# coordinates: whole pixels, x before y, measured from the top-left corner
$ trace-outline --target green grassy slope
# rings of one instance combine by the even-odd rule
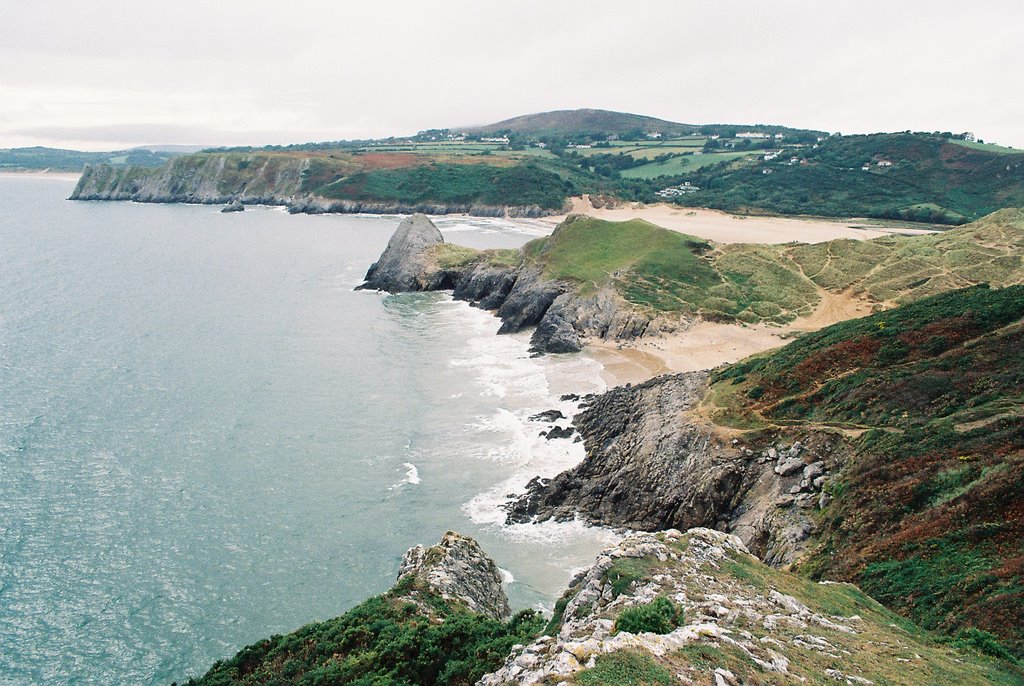
[[[1024,264],[1019,247],[1024,244],[1024,210],[1006,209],[969,225],[938,234],[910,237],[885,237],[867,241],[837,240],[819,244],[766,245],[738,244],[716,246],[704,240],[668,230],[640,220],[610,222],[588,217],[574,217],[562,224],[551,237],[533,241],[524,248],[525,257],[540,266],[547,276],[577,283],[584,294],[610,284],[634,305],[666,312],[696,314],[712,320],[784,323],[812,313],[820,300],[819,289],[837,292],[845,291],[881,306],[912,301],[933,294],[984,282],[999,286],[1024,282]]]
[[[745,427],[774,427],[791,432],[827,426],[856,430],[849,443],[855,457],[828,487],[834,501],[819,513],[818,545],[801,566],[807,574],[852,580],[876,598],[922,625],[990,645],[1024,658],[1024,285],[1001,289],[976,287],[933,296],[902,307],[837,325],[804,336],[784,348],[731,365],[713,376],[712,396],[718,422]]]

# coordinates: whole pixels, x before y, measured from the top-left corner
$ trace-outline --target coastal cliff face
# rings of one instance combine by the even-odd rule
[[[814,527],[811,515],[829,496],[822,494],[829,476],[841,466],[842,451],[833,450],[834,436],[809,434],[790,444],[772,435],[735,439],[694,412],[708,390],[706,371],[659,377],[639,385],[618,387],[591,399],[573,422],[585,442],[587,457],[576,467],[549,480],[533,480],[526,493],[509,506],[509,523],[580,518],[595,524],[650,531],[671,528],[713,527],[736,533],[752,551],[770,564],[786,564],[797,558]]]
[[[138,167],[116,168],[105,165],[87,166],[71,196],[72,200],[127,200],[139,202],[169,203],[222,204],[237,200],[247,204],[287,205],[300,195],[303,174],[308,167],[308,160],[294,157],[266,158],[247,163],[227,155],[197,154],[171,160],[163,166],[155,169]]]
[[[306,186],[306,180],[311,171],[312,158],[296,155],[244,155],[228,153],[197,153],[173,159],[160,167],[118,167],[102,164],[86,166],[70,199],[76,200],[129,201],[155,203],[225,204],[234,203],[286,206],[291,214],[357,213],[378,214],[422,214],[440,215],[458,213],[490,217],[538,217],[560,213],[563,209],[530,204],[505,206],[480,203],[413,202],[392,202],[322,197]]]
[[[630,340],[651,333],[669,331],[682,324],[681,320],[664,317],[631,306],[612,287],[604,287],[591,294],[583,294],[574,282],[545,276],[543,269],[520,252],[510,262],[495,261],[493,253],[475,251],[444,243],[440,233],[427,217],[420,215],[402,222],[378,261],[370,267],[361,288],[403,292],[451,289],[455,298],[495,312],[501,323],[498,334],[514,333],[530,327],[536,327],[531,339],[531,350],[541,353],[579,352],[588,339]]]

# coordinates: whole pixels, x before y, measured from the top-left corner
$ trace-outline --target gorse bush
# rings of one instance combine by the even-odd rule
[[[660,634],[668,634],[684,622],[683,611],[669,599],[663,596],[647,604],[628,608],[620,614],[615,624],[615,630],[637,634],[645,632]]]
[[[502,622],[455,607],[429,591],[400,583],[393,591],[365,602],[336,619],[308,625],[286,636],[275,636],[247,647],[231,659],[217,663],[203,678],[187,682],[193,686],[206,686],[290,684],[309,686],[320,684],[388,684],[392,686],[467,685],[475,683],[482,675],[499,667],[515,644],[530,642],[544,627],[544,618],[532,611],[521,612],[507,622]],[[416,603],[403,593],[415,592]]]

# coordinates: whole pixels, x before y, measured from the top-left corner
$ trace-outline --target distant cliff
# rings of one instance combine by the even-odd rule
[[[449,165],[423,164],[406,168],[365,169],[369,156],[318,156],[289,153],[202,152],[176,158],[159,167],[95,165],[86,166],[70,199],[169,203],[224,204],[232,202],[286,206],[291,213],[455,214],[460,213],[482,216],[538,217],[563,211],[566,193],[555,174],[529,166],[495,167],[484,165]]]

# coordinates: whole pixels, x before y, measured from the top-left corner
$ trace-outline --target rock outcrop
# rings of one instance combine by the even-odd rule
[[[541,268],[524,259],[516,266],[492,264],[483,252],[457,266],[443,267],[430,248],[445,241],[427,217],[420,216],[413,232],[405,219],[399,226],[381,257],[368,271],[365,283],[359,287],[399,292],[452,289],[454,298],[468,301],[481,308],[494,311],[501,322],[498,334],[516,333],[530,327],[536,327],[531,339],[531,349],[538,353],[567,353],[580,351],[588,339],[630,340],[653,333],[672,331],[682,324],[681,320],[658,316],[629,305],[612,287],[605,287],[590,295],[582,295],[577,285],[567,281],[546,276]]]
[[[507,597],[502,586],[502,576],[496,564],[480,547],[474,539],[449,530],[443,537],[439,544],[428,547],[417,545],[407,551],[400,565],[398,580],[413,576],[421,580],[442,597],[464,602],[470,611],[501,620],[510,616],[511,612]]]
[[[585,441],[587,456],[578,466],[549,480],[534,480],[524,495],[510,505],[508,520],[514,522],[584,519],[592,523],[638,530],[683,529],[702,526],[734,532],[757,554],[773,565],[794,561],[814,527],[809,514],[821,504],[828,476],[838,467],[842,452],[833,449],[834,436],[808,434],[803,441],[785,445],[768,435],[741,442],[703,419],[694,411],[708,389],[706,371],[658,377],[639,385],[618,387],[591,399],[572,422]]]
[[[221,210],[222,213],[226,213],[241,212],[245,210],[244,204],[242,203],[240,199],[236,198],[223,207]]]
[[[575,579],[559,603],[553,623],[547,634],[511,654],[503,667],[479,680],[479,686],[596,683],[671,683],[713,685],[830,683],[847,684],[989,683],[997,668],[976,657],[972,658],[894,621],[894,616],[851,584],[814,583],[766,566],[750,554],[737,536],[697,527],[683,534],[676,530],[630,536],[600,555],[594,565]],[[640,613],[658,598],[664,608],[667,600],[677,611],[676,621],[664,627],[664,620],[633,633],[618,626],[627,612]]]
[[[426,250],[431,246],[444,242],[442,235],[426,215],[416,214],[402,220],[378,261],[370,266],[361,289],[373,289],[391,292],[402,292],[430,290],[433,282],[427,275],[430,260]]]

